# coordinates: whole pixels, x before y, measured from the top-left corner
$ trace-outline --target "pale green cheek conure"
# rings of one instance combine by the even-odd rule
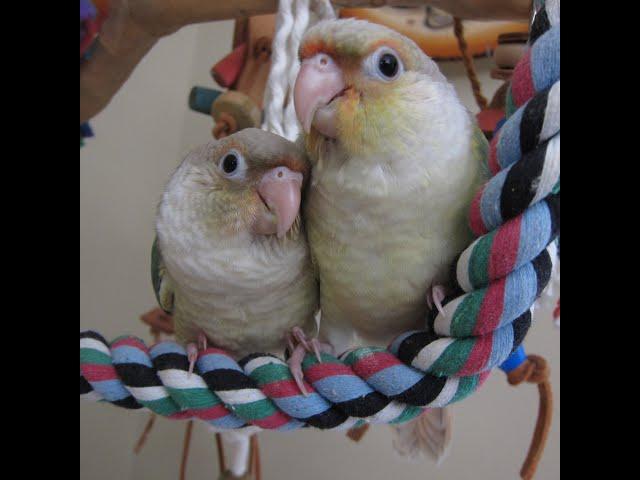
[[[300,217],[302,191],[309,178],[309,164],[303,151],[294,144],[279,136],[256,129],[246,129],[220,140],[210,142],[191,151],[178,167],[167,184],[158,208],[156,223],[157,235],[152,254],[152,280],[160,306],[173,316],[176,339],[186,345],[192,370],[198,354],[198,344],[211,344],[226,350],[237,358],[256,352],[268,352],[281,355],[288,343],[293,352],[288,362],[299,386],[302,378],[300,363],[309,346],[304,337],[316,328],[314,314],[318,308],[318,287]],[[240,430],[221,433],[229,468],[236,478],[246,473],[249,453],[249,436],[257,431],[254,426]]]
[[[304,130],[302,141],[312,164],[311,180],[303,214],[313,260],[320,278],[321,336],[340,352],[359,345],[386,345],[397,335],[407,330],[424,328],[430,302],[436,305],[443,299],[443,287],[450,283],[450,270],[455,257],[473,240],[466,216],[472,197],[488,176],[485,161],[487,141],[435,63],[411,40],[388,28],[360,20],[348,19],[322,22],[311,28],[302,40],[300,51],[301,66],[294,89],[296,114]],[[411,443],[398,448],[412,455],[417,448],[441,456],[442,451],[432,444],[447,445],[447,412],[437,409],[401,430],[397,444]]]
[[[309,166],[304,153],[294,144],[276,135],[256,129],[246,129],[220,140],[210,142],[191,151],[177,168],[167,185],[158,208],[156,223],[157,236],[152,255],[153,284],[161,307],[173,315],[176,339],[186,345],[192,364],[197,356],[196,342],[209,342],[239,357],[255,352],[283,353],[288,334],[293,333],[293,339],[315,328],[314,314],[318,307],[318,288],[300,218],[301,194],[309,174]]]

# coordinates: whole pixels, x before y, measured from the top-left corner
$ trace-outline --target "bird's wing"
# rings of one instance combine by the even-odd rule
[[[490,170],[488,165],[489,155],[489,144],[487,138],[476,123],[473,128],[471,146],[473,158],[481,165],[482,178],[489,179],[491,176]]]
[[[151,276],[155,295],[159,305],[167,314],[172,314],[174,303],[174,293],[171,278],[166,270],[158,244],[158,240],[156,236],[153,243],[151,257]]]

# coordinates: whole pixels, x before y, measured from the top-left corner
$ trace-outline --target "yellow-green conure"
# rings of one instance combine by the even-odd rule
[[[245,129],[218,141],[213,141],[191,150],[177,168],[165,188],[156,217],[157,236],[152,253],[152,279],[159,305],[173,316],[176,339],[186,345],[192,369],[198,353],[196,341],[205,342],[226,350],[237,358],[256,352],[269,352],[281,355],[289,340],[294,344],[316,328],[314,314],[318,308],[318,287],[300,217],[302,192],[309,176],[309,165],[304,153],[298,146],[279,136],[257,129]],[[249,437],[256,429],[249,428],[239,432],[223,432],[228,464],[235,477],[243,475],[248,465]],[[300,342],[293,350],[291,367],[300,382],[300,361],[304,354]]]
[[[160,306],[173,316],[176,338],[186,344],[192,369],[197,356],[196,341],[209,342],[239,357],[255,352],[282,353],[289,339],[292,347],[296,343],[290,364],[299,383],[301,378],[300,362],[308,346],[304,335],[315,329],[314,314],[318,308],[318,287],[305,236],[301,228],[300,209],[303,187],[309,177],[309,164],[303,151],[293,143],[277,135],[256,129],[245,129],[221,140],[210,142],[191,151],[177,168],[167,185],[158,208],[156,223],[157,236],[152,255],[152,280]]]
[[[295,110],[304,131],[302,140],[312,165],[311,182],[306,200],[304,215],[310,248],[320,280],[321,336],[340,352],[358,345],[386,345],[397,335],[407,330],[424,328],[430,302],[438,305],[449,282],[453,260],[473,239],[465,216],[474,194],[488,176],[485,161],[487,142],[474,120],[434,62],[411,40],[388,28],[356,19],[324,21],[311,28],[302,40],[299,53],[301,65],[294,88]],[[419,422],[434,435],[442,435],[435,443],[445,444],[446,412],[437,409],[401,430],[400,443],[416,436]],[[412,455],[428,437],[399,448]],[[435,449],[423,445],[425,453]]]

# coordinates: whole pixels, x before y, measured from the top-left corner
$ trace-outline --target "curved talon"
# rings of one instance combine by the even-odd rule
[[[325,352],[333,354],[333,347],[329,344],[322,343],[316,337],[308,340],[303,330],[298,327],[293,327],[286,337],[288,347],[291,354],[287,362],[296,383],[301,392],[306,396],[309,394],[304,386],[303,378],[304,378],[301,366],[307,352],[315,354],[317,361],[322,364],[322,359],[321,352]]]
[[[208,346],[208,341],[206,335],[202,332],[201,331],[198,335],[198,346],[201,346],[201,350],[206,350]]]
[[[431,287],[430,291],[427,296],[427,303],[430,310],[435,306],[439,313],[444,317],[446,316],[441,302],[445,299],[446,295],[446,288],[440,285],[436,285]]]
[[[200,331],[198,334],[196,342],[191,342],[186,345],[187,355],[188,355],[189,365],[188,374],[191,375],[194,370],[195,364],[198,358],[199,352],[201,350],[203,351],[207,349],[208,345],[208,340],[204,332]]]
[[[304,344],[298,344],[293,350],[287,362],[288,365],[294,379],[298,387],[305,397],[309,395],[304,385],[303,378],[303,374],[301,366],[302,362],[307,351],[303,345]]]
[[[196,361],[198,357],[198,346],[194,343],[189,343],[186,347],[189,362],[189,366],[188,373],[190,376],[193,372]]]
[[[445,315],[445,311],[444,313],[443,307],[440,300],[438,298],[434,298],[434,302],[436,307],[438,311],[444,318]]]

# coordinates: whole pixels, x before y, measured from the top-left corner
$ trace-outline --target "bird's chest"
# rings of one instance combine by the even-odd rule
[[[405,329],[420,327],[426,312],[425,294],[432,283],[445,281],[449,266],[460,245],[449,240],[453,235],[451,218],[429,205],[429,191],[419,186],[407,191],[386,185],[386,192],[375,184],[354,189],[341,189],[338,182],[326,178],[311,189],[308,204],[308,232],[312,253],[319,267],[323,320],[330,324],[351,324],[355,331],[374,340]],[[461,215],[454,223],[463,223]]]
[[[320,253],[321,268],[348,274],[343,280],[350,282],[360,279],[357,283],[364,285],[370,282],[387,286],[386,280],[412,279],[416,276],[415,272],[421,269],[419,257],[423,257],[438,247],[439,237],[437,229],[430,229],[431,218],[419,195],[410,195],[404,198],[367,198],[361,195],[326,196],[323,191],[315,190],[310,195],[309,208],[315,211],[310,220],[309,235],[314,255]],[[428,276],[430,272],[424,272],[419,276]]]
[[[239,354],[281,348],[284,333],[294,325],[302,325],[313,313],[313,300],[310,293],[314,291],[309,279],[305,273],[305,255],[301,252],[298,256],[294,248],[286,258],[259,259],[236,255],[231,252],[227,255],[201,253],[168,261],[167,266],[175,282],[175,319],[177,334],[183,341],[193,341],[201,330],[218,346]]]

